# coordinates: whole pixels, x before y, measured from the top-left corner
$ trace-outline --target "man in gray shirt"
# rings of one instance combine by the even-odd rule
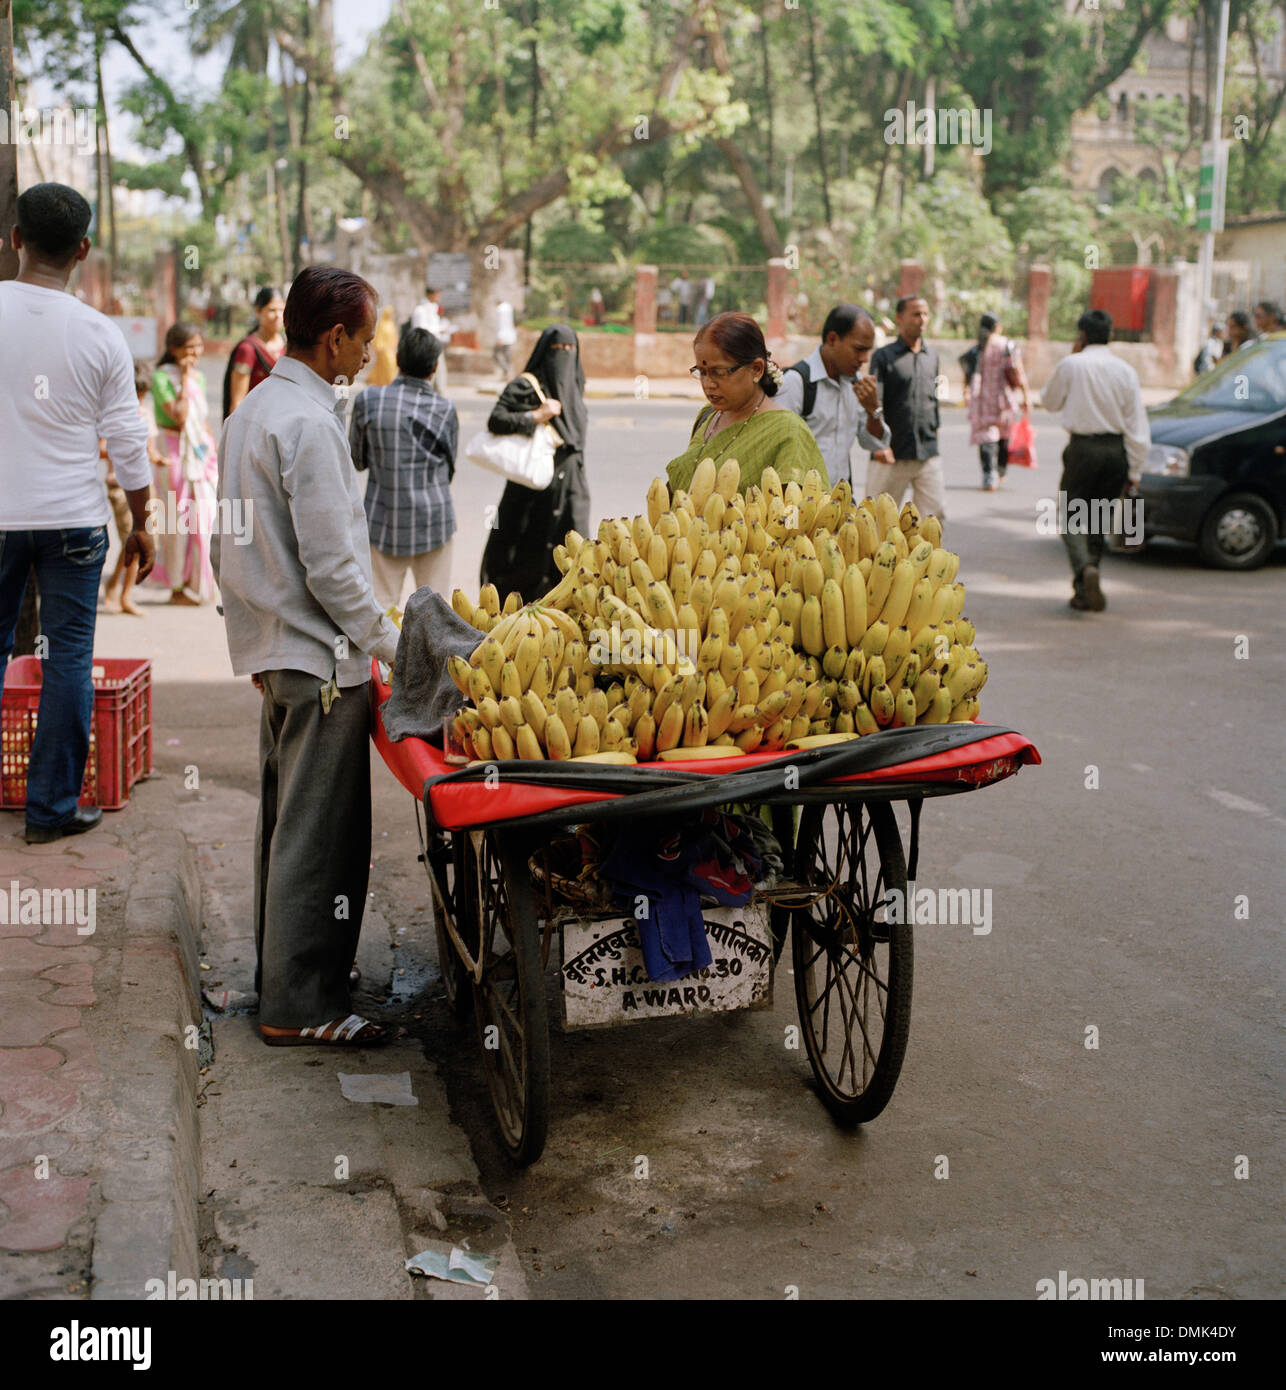
[[[255,846],[257,970],[261,1034],[269,1045],[316,1043],[358,1046],[387,1041],[391,1032],[350,1012],[350,975],[366,900],[371,841],[368,690],[371,655],[392,662],[398,635],[373,593],[366,518],[343,424],[346,387],[368,363],[376,319],[376,293],[359,275],[330,266],[312,266],[294,280],[285,309],[286,351],[272,372],[225,423],[220,452],[220,497],[246,509],[245,544],[215,536],[214,553],[234,673],[250,676],[264,695],[260,729],[261,799]]]

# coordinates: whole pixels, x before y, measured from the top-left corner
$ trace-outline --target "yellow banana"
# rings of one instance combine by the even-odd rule
[[[637,755],[640,760],[650,760],[655,756],[657,729],[656,722],[651,713],[647,712],[640,715],[633,725],[633,733],[637,749]]]
[[[497,694],[497,690],[488,679],[485,672],[479,668],[470,668],[468,694],[476,706],[480,706],[482,701]]]
[[[859,735],[868,735],[878,731],[879,726],[868,705],[864,703],[857,706],[853,713],[856,730]]]
[[[861,678],[860,689],[869,702],[870,692],[876,687],[885,683],[886,672],[884,659],[882,655],[874,655],[867,659]]]
[[[494,755],[491,735],[491,731],[484,726],[472,731],[471,740],[476,758],[481,761],[491,761]]]
[[[543,739],[545,727],[548,719],[542,699],[529,689],[522,696],[519,701],[520,711],[524,723],[532,728],[538,737]]]
[[[718,670],[727,684],[732,685],[736,683],[743,668],[744,658],[742,650],[735,642],[724,642]]]
[[[578,722],[577,735],[572,750],[572,757],[579,757],[598,752],[600,745],[600,736],[599,725],[591,714],[582,714]]]
[[[896,565],[885,601],[878,613],[871,612],[871,622],[878,618],[887,622],[892,629],[901,625],[905,619],[910,603],[915,581],[914,568],[908,559],[902,559]]]
[[[903,620],[914,637],[927,624],[932,605],[933,593],[931,581],[924,576],[915,583],[907,610]]]
[[[901,727],[914,725],[917,717],[915,699],[913,691],[903,688],[894,695],[894,715],[891,727]]]
[[[654,477],[647,492],[647,513],[649,524],[656,529],[662,515],[670,511],[670,498],[669,491],[666,481],[660,477]]]
[[[940,724],[948,722],[948,718],[953,705],[950,693],[945,687],[941,687],[935,692],[927,709],[916,722],[924,724]]]
[[[887,539],[891,530],[896,529],[900,531],[898,507],[892,496],[887,493],[880,493],[875,500],[875,518],[877,523],[879,534]]]
[[[887,727],[892,721],[895,711],[895,703],[894,698],[886,683],[872,688],[869,697],[869,705],[879,727]]]
[[[859,546],[858,561],[862,558],[872,558],[878,550],[881,542],[878,524],[872,511],[864,507],[858,507],[853,519],[858,535]]]
[[[922,717],[931,706],[941,684],[939,672],[931,670],[925,670],[918,678],[914,686],[914,694],[917,714],[917,718]]]
[[[827,578],[823,585],[820,600],[824,642],[827,648],[840,648],[847,652],[847,631],[844,599],[839,585],[834,578]]]
[[[471,696],[470,679],[474,668],[470,667],[466,659],[458,655],[453,655],[448,660],[448,672],[459,690],[466,696]]]
[[[979,712],[979,701],[974,697],[967,697],[952,708],[948,716],[948,722],[974,722]]]
[[[827,648],[821,659],[822,668],[825,676],[830,679],[837,680],[843,676],[849,653],[846,648],[840,645],[834,645]]]
[[[886,622],[880,620],[872,623],[864,635],[860,644],[860,649],[869,662],[870,658],[883,652],[890,634],[890,628]]]
[[[904,687],[913,690],[920,675],[921,665],[919,655],[913,651],[908,653],[895,675],[888,679],[888,683],[895,696]]]
[[[710,707],[708,721],[708,735],[711,741],[723,735],[728,729],[736,709],[737,693],[735,687],[729,686]]]
[[[717,469],[712,457],[706,457],[701,460],[694,471],[688,490],[688,494],[694,515],[701,514],[709,497],[713,493],[717,477]]]
[[[930,581],[935,592],[945,584],[949,582],[947,577],[950,570],[950,553],[945,550],[939,548],[932,551],[930,561],[926,569],[926,576]]]
[[[510,761],[516,758],[516,746],[510,732],[503,725],[499,725],[490,731],[494,756],[498,761]]]
[[[531,680],[541,656],[541,640],[533,633],[528,633],[519,643],[515,652],[513,663],[518,678],[519,694],[529,688]],[[502,683],[505,677],[504,668],[502,667]]]
[[[859,645],[867,627],[867,603],[866,584],[856,563],[851,563],[846,567],[840,587],[844,622],[844,644],[851,649]]]
[[[667,706],[657,725],[655,745],[658,754],[677,747],[683,735],[685,724],[685,712],[677,700]]]
[[[884,660],[886,669],[885,681],[891,681],[900,670],[909,655],[911,643],[910,634],[906,626],[902,625],[890,632],[881,654]]]
[[[657,759],[661,761],[671,761],[680,762],[740,756],[743,750],[735,746],[685,746],[658,752]]]
[[[799,622],[799,634],[804,650],[811,655],[820,656],[826,647],[823,625],[821,602],[817,596],[811,594],[802,605]]]
[[[897,563],[895,547],[887,541],[881,545],[874,558],[867,582],[867,601],[866,606],[868,623],[873,623],[878,619],[888,597]]]
[[[703,704],[697,701],[688,708],[685,716],[682,743],[685,748],[697,748],[704,747],[708,741],[709,733],[709,721],[707,712]]]
[[[525,760],[543,760],[545,755],[535,730],[529,724],[524,724],[518,727],[514,735],[515,747],[519,758]]]

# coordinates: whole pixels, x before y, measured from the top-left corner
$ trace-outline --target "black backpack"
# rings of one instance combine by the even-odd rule
[[[798,373],[804,384],[804,389],[801,413],[801,418],[806,418],[812,414],[815,404],[817,392],[817,383],[811,379],[811,374],[806,358],[787,368],[786,371]]]

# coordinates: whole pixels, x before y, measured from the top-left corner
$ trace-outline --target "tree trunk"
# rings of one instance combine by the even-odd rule
[[[761,52],[765,108],[765,137],[766,149],[765,162],[767,183],[770,188],[774,185],[774,166],[775,160],[774,137],[774,111],[770,56],[767,32],[767,14],[768,0],[763,0],[760,15],[759,36]]]
[[[534,143],[538,131],[541,84],[538,50],[535,29],[539,16],[539,0],[532,0],[532,12],[530,21],[527,20],[527,9],[523,6],[524,24],[530,24],[533,35],[531,45],[531,88],[528,131],[529,139]],[[529,215],[524,225],[524,289],[529,288],[533,228],[532,219]]]
[[[808,20],[808,43],[810,74],[813,97],[824,216],[825,223],[829,228],[832,223],[832,216],[822,113],[820,84],[815,41],[815,21],[811,11]]]
[[[889,142],[885,141],[881,157],[872,207],[878,207],[882,196],[889,162],[893,147]],[[903,71],[898,83],[895,108],[900,111],[904,109],[911,81],[911,71],[908,69]]]
[[[17,161],[17,138],[0,143],[0,280],[15,279],[19,269],[18,256],[9,241],[16,218],[16,204],[18,196]],[[14,634],[12,656],[33,655],[39,625],[36,579],[33,567],[29,574]],[[0,0],[0,100],[6,113],[10,112],[15,98],[12,35],[11,0]]]
[[[108,35],[123,46],[150,81],[165,107],[171,127],[180,135],[184,148],[184,152],[194,176],[203,212],[210,212],[210,195],[206,172],[200,150],[182,113],[182,109],[171,88],[142,55],[131,37],[119,23],[113,23]]]
[[[101,239],[103,226],[103,204],[105,199],[109,255],[109,287],[113,292],[116,281],[118,260],[117,233],[114,205],[114,175],[109,133],[107,104],[102,74],[102,37],[98,34],[95,43],[95,74],[97,93],[97,116],[101,133],[97,162],[100,169],[98,192],[100,203],[100,218],[99,233]]]
[[[103,152],[103,92],[101,66],[102,37],[96,32],[94,42],[94,60],[97,88],[97,102],[95,114],[95,146],[94,159],[96,216],[98,237],[101,244],[106,224],[105,196],[104,192],[105,176],[105,162]]]

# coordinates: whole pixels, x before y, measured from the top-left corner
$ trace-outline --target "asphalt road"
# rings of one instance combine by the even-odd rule
[[[542,1161],[521,1173],[507,1167],[492,1137],[472,1029],[456,1029],[439,996],[410,799],[376,760],[373,900],[390,924],[405,927],[398,959],[428,990],[412,1000],[399,987],[388,1009],[413,1023],[471,1140],[487,1194],[508,1213],[534,1297],[785,1297],[924,1297],[1033,1299],[1042,1277],[1143,1278],[1148,1299],[1281,1297],[1281,1132],[1282,742],[1275,698],[1286,675],[1279,637],[1284,557],[1247,576],[1205,570],[1192,550],[1165,544],[1105,562],[1106,614],[1074,614],[1062,543],[1036,530],[1036,502],[1055,493],[1062,432],[1038,418],[1041,467],[986,495],[957,410],[944,428],[949,546],[959,551],[979,648],[992,668],[982,716],[1030,736],[1044,763],[986,791],[929,802],[923,816],[920,883],[992,891],[993,930],[977,936],[966,926],[917,928],[911,1039],[900,1083],[886,1112],[857,1133],[836,1128],[812,1091],[806,1058],[783,1043],[796,1012],[786,956],[770,1011],[554,1036],[551,1140]],[[254,791],[257,696],[231,676],[214,612],[155,607],[143,621],[100,616],[98,652],[156,657],[157,764],[175,772],[194,762],[210,785]],[[589,472],[595,517],[640,511],[648,480],[684,447],[696,407],[685,403],[593,402]],[[453,578],[473,590],[488,516],[501,484],[464,463],[454,489],[461,527]],[[461,437],[482,426],[486,403],[462,403]]]

